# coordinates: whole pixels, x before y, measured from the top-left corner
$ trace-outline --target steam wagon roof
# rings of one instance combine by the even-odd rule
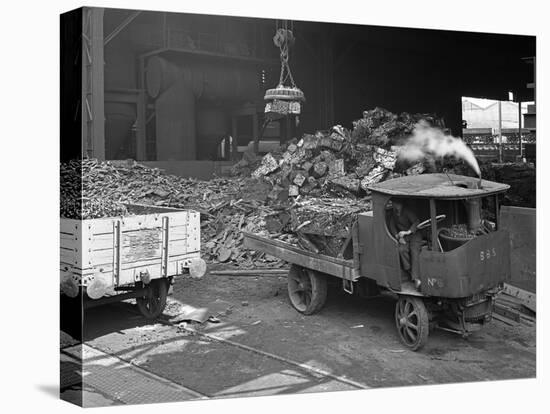
[[[435,173],[433,174],[424,174],[412,176],[405,176],[381,182],[368,187],[373,192],[396,196],[422,198],[457,199],[472,198],[481,197],[496,194],[507,191],[510,187],[509,185],[486,180],[482,180],[481,184],[481,188],[476,188],[480,178],[451,174]]]

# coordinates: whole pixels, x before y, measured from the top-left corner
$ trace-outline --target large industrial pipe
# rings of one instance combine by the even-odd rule
[[[226,64],[218,64],[210,62],[187,59],[169,61],[158,56],[153,56],[147,61],[146,80],[146,86],[148,94],[155,99],[179,80],[183,80],[192,91],[196,99],[217,100],[232,100],[239,101],[254,100],[260,92],[258,75],[254,66],[241,66]]]
[[[195,114],[195,98],[191,90],[183,81],[180,80],[175,83],[158,97],[155,102],[156,116],[156,142],[157,156],[159,160],[192,160],[196,159],[196,137]]]
[[[191,160],[196,159],[196,142],[197,138],[196,127],[196,101],[218,103],[222,101],[235,103],[255,100],[260,92],[258,79],[254,67],[241,67],[208,63],[204,61],[190,60],[169,61],[158,56],[153,56],[148,60],[146,74],[146,89],[149,96],[155,99],[157,155],[159,160]]]

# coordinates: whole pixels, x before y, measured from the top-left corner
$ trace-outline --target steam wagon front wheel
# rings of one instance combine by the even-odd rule
[[[147,287],[147,292],[145,296],[139,297],[136,298],[137,305],[140,312],[146,319],[154,319],[161,315],[165,308],[168,291],[169,282],[165,279],[153,279]]]
[[[423,300],[419,297],[400,295],[395,307],[395,320],[396,326],[401,342],[410,349],[414,351],[418,350],[424,346],[428,340],[429,328],[429,315]]]
[[[320,311],[326,302],[327,294],[327,283],[326,276],[318,272],[296,265],[292,265],[288,273],[287,282],[288,292],[291,304],[297,311],[306,315],[310,315]]]

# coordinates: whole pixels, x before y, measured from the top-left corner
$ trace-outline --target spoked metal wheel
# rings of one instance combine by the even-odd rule
[[[417,297],[412,296],[400,295],[395,310],[395,320],[397,329],[401,342],[409,348],[414,351],[418,350],[426,344],[429,332],[429,316],[425,305],[422,299]]]
[[[148,319],[154,319],[161,315],[166,305],[169,281],[165,279],[155,279],[149,283],[146,296],[136,298],[138,308],[141,314]]]
[[[327,285],[326,276],[318,272],[295,265],[292,265],[288,274],[288,292],[291,304],[299,312],[308,315],[316,313],[322,308],[326,301],[327,293]]]

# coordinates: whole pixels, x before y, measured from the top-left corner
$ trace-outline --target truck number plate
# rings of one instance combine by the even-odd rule
[[[482,250],[480,252],[480,261],[488,260],[492,258],[497,256],[496,249],[494,248],[488,248],[490,249]]]

